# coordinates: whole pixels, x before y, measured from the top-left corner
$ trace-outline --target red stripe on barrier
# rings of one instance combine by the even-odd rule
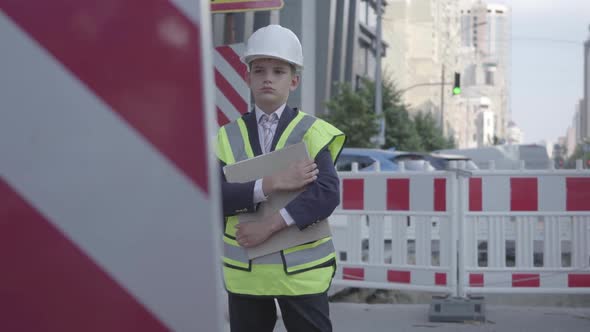
[[[2,271],[0,275],[0,324],[2,331],[166,331],[169,330],[131,295],[98,266],[75,245],[0,178],[0,259]]]
[[[247,70],[247,66],[241,61],[239,55],[229,46],[220,46],[216,48],[216,49],[219,54],[225,59],[239,76],[246,81]]]
[[[199,28],[168,0],[103,0],[99,1],[87,0],[71,1],[59,0],[55,1],[3,1],[1,10],[33,38],[90,89],[170,160],[204,191],[208,191],[207,149],[204,110],[202,68],[202,46]]]
[[[483,287],[484,285],[484,274],[479,274],[471,273],[469,276],[469,281],[470,287]]]
[[[411,283],[411,272],[409,271],[404,271],[388,270],[387,275],[387,279],[389,282],[402,283]]]
[[[538,211],[538,185],[537,178],[510,178],[511,198],[511,211]]]
[[[512,274],[512,287],[540,287],[540,275],[538,274]]]
[[[245,114],[248,110],[248,105],[246,101],[242,97],[235,89],[230,82],[228,82],[222,74],[216,69],[214,70],[215,76],[215,81],[217,86],[219,90],[221,90],[223,94],[230,102],[240,114]]]
[[[482,178],[469,178],[469,211],[483,211],[482,188]]]
[[[269,10],[269,8],[281,8],[281,0],[261,0],[259,1],[245,1],[241,2],[221,3],[215,3],[211,4],[211,11],[228,11],[251,10]]]
[[[362,268],[356,268],[344,267],[343,270],[343,280],[358,280],[363,281],[365,276],[364,275],[364,269]]]
[[[566,204],[566,209],[569,211],[590,211],[590,178],[566,178],[566,193],[567,197]]]
[[[343,190],[343,194],[342,205],[343,209],[361,210],[364,209],[364,179],[343,179]]]
[[[409,190],[410,186],[409,179],[387,179],[387,210],[409,210],[409,204],[410,206],[409,197]]]
[[[568,287],[590,287],[590,274],[569,274],[568,277]]]
[[[435,285],[444,286],[448,285],[447,284],[447,274],[445,273],[435,273]]]
[[[446,211],[446,179],[444,178],[436,178],[438,179],[434,179],[434,210],[437,211]]]
[[[217,119],[218,125],[221,127],[231,122],[219,107],[216,107]]]

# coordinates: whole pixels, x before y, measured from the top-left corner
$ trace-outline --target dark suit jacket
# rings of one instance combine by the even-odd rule
[[[329,152],[326,148],[318,153],[315,159],[319,172],[317,180],[307,186],[305,191],[285,207],[287,211],[294,220],[299,229],[303,229],[318,221],[326,218],[331,215],[340,202],[339,179]],[[222,194],[224,216],[230,216],[238,213],[255,211],[256,207],[253,201],[253,192],[255,181],[240,184],[228,183],[221,171]],[[259,138],[255,112],[253,111],[243,115],[248,131],[251,146],[256,157],[262,154]],[[286,106],[279,121],[270,151],[274,151],[279,138],[289,123],[298,113],[298,109],[292,109]],[[225,166],[221,162],[221,167]]]

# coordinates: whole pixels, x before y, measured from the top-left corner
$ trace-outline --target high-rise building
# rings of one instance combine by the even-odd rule
[[[439,120],[444,118],[446,133],[453,136],[460,148],[474,147],[489,141],[476,138],[481,135],[478,120],[483,109],[480,104],[482,96],[490,100],[489,108],[494,112],[494,136],[492,142],[502,141],[507,135],[506,126],[509,119],[510,61],[510,11],[508,6],[484,3],[480,0],[394,0],[389,2],[384,18],[384,38],[391,46],[384,63],[386,69],[403,92],[404,101],[410,105],[415,112],[432,112]],[[461,74],[462,93],[456,97],[450,94],[455,71]]]
[[[404,102],[410,105],[413,112],[420,112],[431,113],[440,121],[444,121],[447,133],[451,135],[461,131],[456,128],[457,124],[455,120],[456,98],[452,97],[451,86],[455,72],[461,68],[457,54],[460,42],[458,17],[459,11],[459,0],[390,0],[383,21],[383,37],[391,46],[383,62],[385,71],[403,93]],[[441,84],[446,81],[446,85]],[[458,137],[454,138],[459,141]]]
[[[509,106],[510,100],[510,94],[511,50],[510,46],[511,18],[510,8],[505,5],[470,1],[463,1],[461,11],[461,43],[464,68],[463,75],[464,90],[466,95],[487,96],[491,101],[495,114],[495,124],[497,139],[507,139],[507,125],[510,120]]]

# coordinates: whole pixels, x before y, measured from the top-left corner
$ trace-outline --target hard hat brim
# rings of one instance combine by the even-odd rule
[[[275,56],[266,54],[259,54],[257,55],[249,55],[240,57],[241,61],[248,66],[252,61],[260,59],[274,59],[279,60],[294,66],[299,70],[303,69],[303,64],[301,64],[295,63],[284,58],[279,56]]]

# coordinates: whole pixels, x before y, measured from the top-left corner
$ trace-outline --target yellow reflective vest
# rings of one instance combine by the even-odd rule
[[[236,232],[235,226],[238,221],[236,216],[225,217],[223,261],[224,279],[226,288],[230,293],[260,296],[293,296],[322,293],[328,289],[335,271],[335,253],[331,236],[314,242],[297,246],[269,255],[251,260],[247,256],[245,249],[239,246],[235,238]],[[327,147],[335,163],[345,143],[345,135],[329,123],[299,111],[283,132],[277,142],[275,150],[303,141],[305,142],[311,159],[315,159],[318,153]],[[220,128],[217,139],[217,157],[227,165],[254,157],[245,122],[241,118]]]

